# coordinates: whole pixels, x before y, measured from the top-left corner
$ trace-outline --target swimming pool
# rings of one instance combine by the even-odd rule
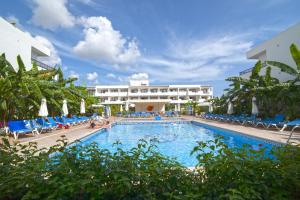
[[[230,147],[240,147],[244,144],[249,144],[255,149],[265,147],[270,150],[275,145],[279,145],[279,144],[261,139],[244,135],[231,131],[222,129],[197,122],[179,121],[172,122],[119,122],[114,124],[111,129],[105,130],[101,130],[81,140],[81,144],[85,145],[94,142],[98,143],[102,147],[113,151],[116,147],[112,145],[117,141],[123,143],[119,146],[125,150],[135,147],[139,140],[139,139],[143,139],[147,141],[154,139],[158,140],[157,146],[160,152],[166,156],[175,157],[179,162],[188,167],[196,166],[197,162],[195,156],[189,156],[192,149],[197,145],[196,141],[207,141],[212,140],[220,136],[224,137],[222,140]]]

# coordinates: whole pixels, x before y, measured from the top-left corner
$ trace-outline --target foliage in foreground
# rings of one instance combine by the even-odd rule
[[[200,142],[193,150],[199,161],[198,167],[195,171],[188,170],[177,162],[160,154],[153,143],[148,144],[142,140],[136,147],[124,152],[120,147],[116,152],[111,152],[95,144],[85,146],[77,145],[66,148],[66,140],[61,140],[62,145],[57,145],[48,150],[44,149],[38,150],[34,143],[27,145],[9,145],[5,139],[0,148],[0,199],[299,199],[300,179],[300,151],[298,147],[288,146],[276,149],[273,153],[276,159],[266,159],[264,150],[254,150],[248,147],[244,147],[240,149],[230,149],[224,144],[218,140],[205,143]],[[214,154],[217,150],[219,154]]]

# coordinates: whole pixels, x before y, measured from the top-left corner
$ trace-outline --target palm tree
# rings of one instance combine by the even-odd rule
[[[246,113],[250,114],[252,97],[256,97],[258,101],[261,108],[262,113],[271,109],[270,107],[275,104],[270,103],[271,98],[275,94],[268,88],[279,83],[279,81],[275,78],[271,77],[271,67],[267,67],[265,75],[259,75],[262,68],[262,64],[261,61],[258,61],[253,68],[249,80],[241,77],[231,77],[226,79],[227,81],[231,81],[232,83],[228,89],[226,89],[227,92],[225,96],[228,99],[232,101],[233,100],[236,107],[235,110],[238,113]]]
[[[77,79],[72,78],[64,79],[63,74],[60,68],[56,69],[54,68],[50,70],[38,70],[36,65],[34,63],[31,70],[27,71],[20,56],[17,57],[19,69],[16,72],[9,62],[5,58],[4,54],[0,56],[0,113],[2,114],[0,117],[0,121],[5,121],[13,119],[21,119],[37,117],[41,99],[46,97],[48,105],[49,113],[53,115],[61,114],[61,106],[64,99],[68,99],[70,112],[75,113],[79,113],[80,102],[82,98],[87,98],[87,92],[85,88],[75,86],[74,83]],[[92,101],[87,101],[87,106]],[[52,79],[57,76],[57,80]]]
[[[283,83],[280,83],[273,86],[277,89],[277,97],[279,101],[280,103],[281,101],[281,108],[286,112],[289,117],[295,117],[299,116],[300,108],[299,103],[300,105],[300,96],[299,98],[300,90],[300,85],[299,87],[300,79],[300,52],[295,44],[291,44],[290,48],[290,52],[293,59],[295,63],[296,67],[294,67],[287,65],[287,64],[275,61],[267,61],[266,64],[280,69],[281,71],[286,73],[294,77],[294,79],[288,81]]]

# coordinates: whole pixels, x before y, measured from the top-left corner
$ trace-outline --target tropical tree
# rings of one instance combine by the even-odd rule
[[[32,68],[27,72],[20,55],[17,58],[19,70],[15,71],[11,64],[6,59],[4,54],[0,56],[0,114],[1,112],[0,121],[5,121],[13,119],[21,119],[37,117],[42,97],[47,99],[47,104],[50,115],[59,115],[61,112],[62,102],[65,98],[67,100],[70,113],[78,113],[79,111],[81,99],[85,99],[88,98],[87,92],[85,88],[74,85],[75,78],[69,78],[65,79],[60,68],[55,68],[48,70],[38,70],[37,65],[33,64]]]
[[[287,64],[276,61],[266,61],[267,65],[272,66],[277,68],[281,71],[290,75],[295,78],[282,83],[274,85],[274,89],[275,87],[277,91],[277,99],[281,102],[282,102],[280,105],[285,112],[288,113],[289,116],[294,117],[298,117],[300,112],[300,105],[299,107],[300,101],[300,52],[296,45],[295,44],[291,44],[290,48],[291,58],[292,56],[294,63],[295,61],[295,67],[287,65]]]
[[[280,82],[276,79],[271,77],[271,67],[267,67],[265,75],[260,75],[262,67],[262,62],[258,61],[253,68],[249,79],[244,78],[240,77],[230,77],[225,80],[231,81],[230,88],[226,89],[227,93],[224,97],[229,101],[234,101],[235,107],[235,113],[246,113],[250,114],[251,108],[251,103],[253,96],[260,100],[261,104],[265,104],[266,99],[264,98],[266,94],[270,95],[267,87]]]

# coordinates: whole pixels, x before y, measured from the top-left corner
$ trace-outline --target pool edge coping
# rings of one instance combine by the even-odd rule
[[[193,119],[186,119],[184,120],[178,120],[177,122],[179,121],[184,122],[188,122],[192,123],[192,122],[201,124],[215,128],[227,131],[230,131],[236,134],[244,135],[248,137],[265,141],[271,143],[275,145],[280,145],[280,146],[288,144],[281,141],[275,140],[268,138],[256,136],[251,134],[239,131],[229,129],[212,125],[202,122],[197,121]],[[142,121],[125,121],[119,120],[121,121],[114,121],[111,125],[111,126],[115,125],[119,123],[137,123],[137,124],[145,122],[148,123],[170,123],[175,122],[176,124],[176,121],[152,121],[148,120]],[[77,139],[70,143],[69,144],[70,146],[73,142],[74,143],[92,135],[99,131],[105,131],[106,128],[100,128],[82,137]],[[293,146],[295,146],[294,144]]]
[[[257,136],[247,133],[239,131],[229,129],[225,128],[212,125],[204,123],[205,122],[194,121],[196,120],[191,120],[191,122],[194,122],[206,125],[206,126],[210,126],[216,128],[227,131],[230,131],[237,134],[245,135],[249,137],[255,138],[261,140],[266,140],[271,143],[275,143],[275,146],[277,142],[278,144],[279,145],[285,145],[288,143],[283,143],[285,142],[275,140],[268,138],[261,137]]]

